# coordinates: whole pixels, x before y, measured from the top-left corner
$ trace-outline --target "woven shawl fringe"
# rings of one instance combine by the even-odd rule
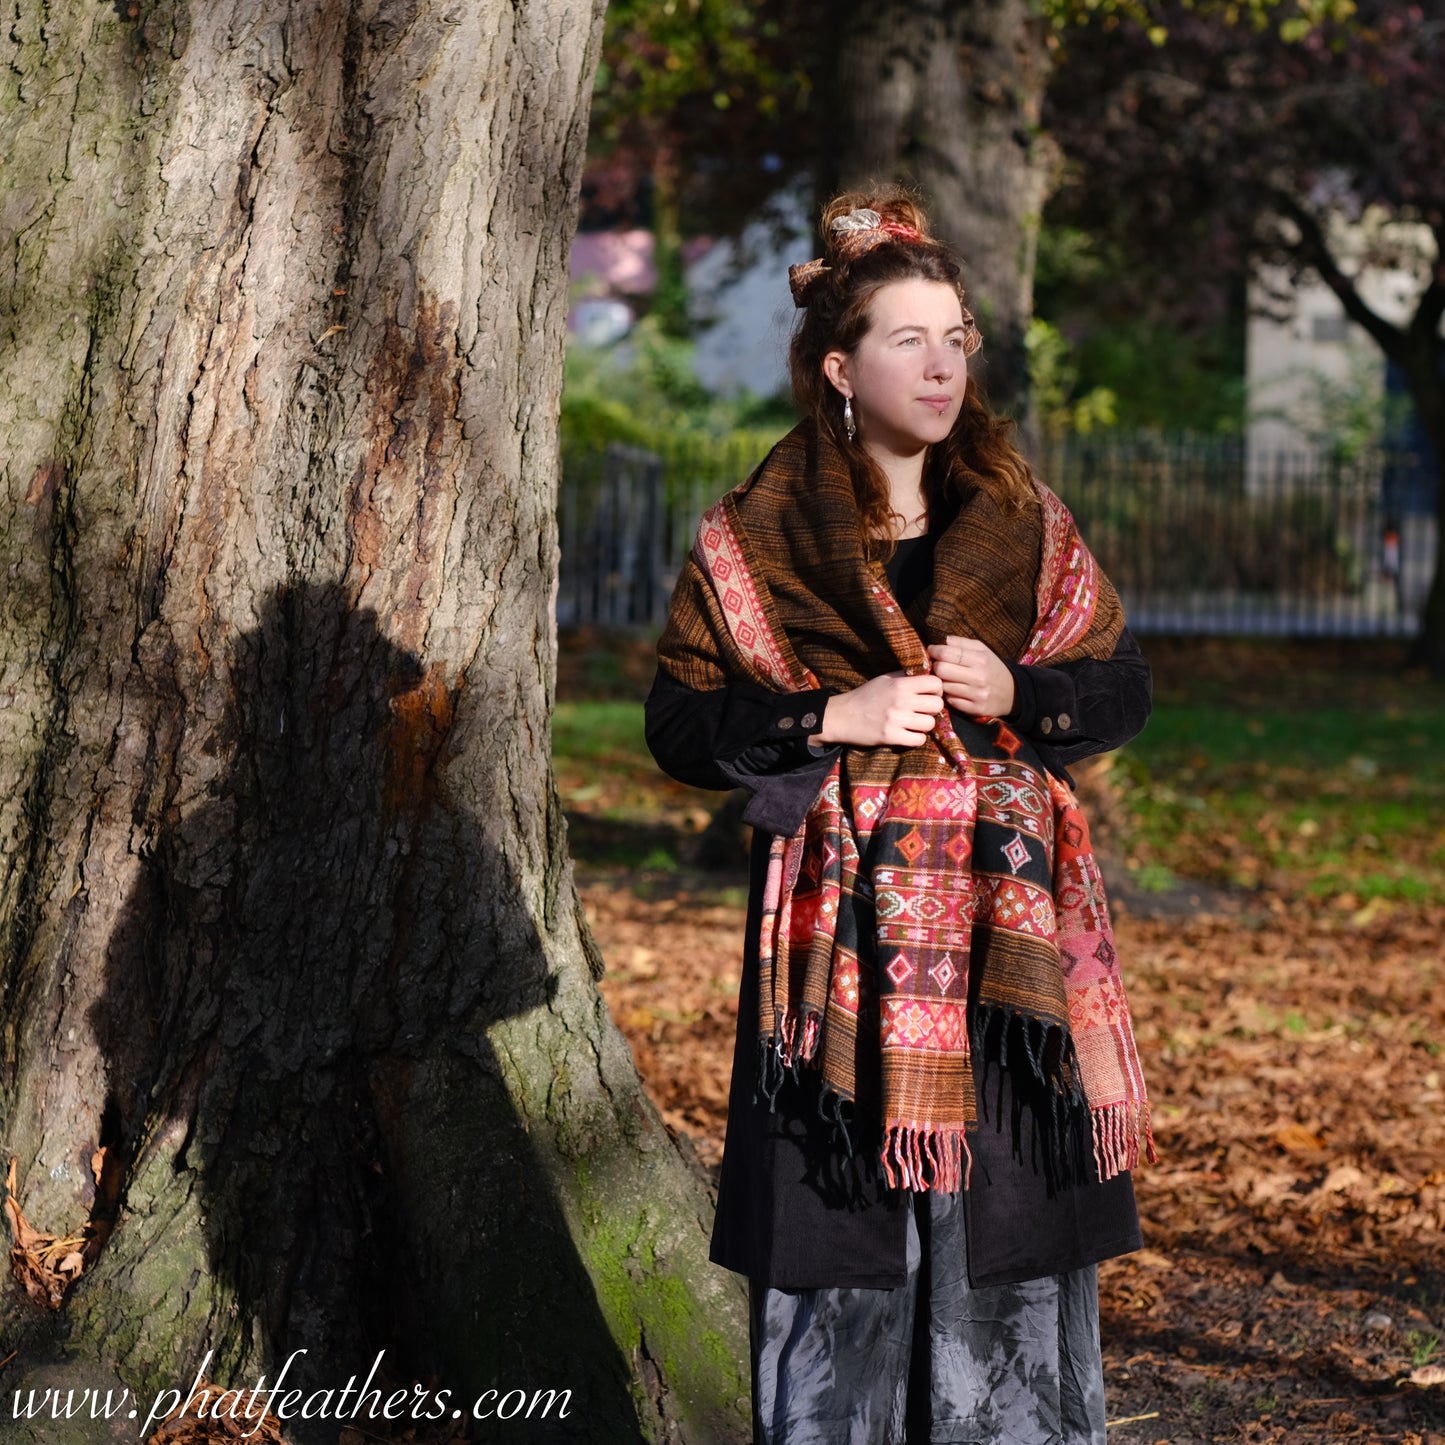
[[[963,1129],[930,1129],[916,1123],[892,1125],[887,1129],[881,1159],[889,1188],[907,1188],[921,1193],[932,1189],[952,1194],[967,1187],[971,1173],[972,1155]]]
[[[1150,1163],[1157,1163],[1157,1156],[1148,1107],[1125,1101],[1093,1109],[1091,1115],[1094,1157],[1100,1180],[1109,1179],[1126,1170],[1137,1168],[1140,1154],[1139,1141],[1143,1138],[1145,1156]]]
[[[970,1021],[971,1044],[980,1094],[987,1088],[990,1070],[999,1070],[994,1116],[1001,1109],[1004,1074],[1009,1072],[1015,1081],[1009,1125],[1012,1148],[1022,1157],[1024,1146],[1024,1119],[1026,1111],[1034,1124],[1028,1143],[1030,1162],[1042,1171],[1050,1191],[1072,1187],[1088,1181],[1087,1159],[1091,1146],[1098,1155],[1097,1136],[1091,1128],[1091,1112],[1082,1086],[1074,1042],[1066,1026],[1057,1021],[998,1006],[974,1007]],[[1032,1085],[1037,1098],[1025,1101],[1025,1085]]]
[[[768,1099],[770,1112],[776,1112],[778,1094],[786,1078],[790,1073],[795,1083],[799,1082],[800,1068],[814,1057],[810,1053],[806,1060],[795,1053],[785,1056],[775,1036],[766,1034],[759,1038],[758,1063],[758,1089]],[[844,1108],[854,1103],[852,1098],[827,1085],[826,1080],[819,1092],[818,1108],[819,1116],[824,1122],[831,1124],[841,1137],[847,1158],[852,1159],[854,1151],[853,1142]],[[816,1015],[810,1014],[804,1028],[805,1041],[810,1035],[815,1049],[820,1022]]]

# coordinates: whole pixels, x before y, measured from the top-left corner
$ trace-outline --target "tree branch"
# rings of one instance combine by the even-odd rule
[[[1421,297],[1409,327],[1412,336],[1437,336],[1442,317],[1445,313],[1445,224],[1437,220],[1430,223],[1431,232],[1436,244],[1437,253],[1430,284]]]
[[[1403,362],[1407,347],[1407,332],[1387,321],[1365,302],[1352,278],[1342,270],[1330,248],[1324,229],[1319,220],[1292,195],[1279,192],[1278,197],[1282,210],[1300,229],[1301,241],[1293,248],[1338,297],[1347,316],[1366,330],[1390,359]]]

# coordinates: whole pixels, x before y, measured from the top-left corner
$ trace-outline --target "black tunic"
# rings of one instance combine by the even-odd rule
[[[826,1112],[818,1074],[806,1068],[786,1079],[772,1108],[757,1086],[758,947],[763,881],[772,833],[795,833],[829,769],[838,748],[811,751],[799,723],[812,711],[820,716],[831,691],[779,694],[746,682],[703,693],[686,689],[659,671],[646,705],[647,741],[662,770],[686,784],[710,788],[744,787],[752,795],[743,818],[754,825],[747,924],[726,1137],[711,1255],[715,1262],[774,1288],[897,1287],[905,1281],[906,1192],[886,1187],[879,1161],[881,1123],[853,1119],[842,1127]],[[1052,1192],[1034,1158],[1028,1112],[1015,1142],[1011,1080],[997,1070],[979,1082],[980,1126],[970,1140],[973,1161],[966,1201],[970,1280],[976,1287],[1059,1273],[1139,1248],[1140,1236],[1129,1175]],[[1110,659],[1041,667],[1010,663],[1017,699],[1007,721],[1033,744],[1046,766],[1063,775],[1067,763],[1120,745],[1141,730],[1150,709],[1150,671],[1127,630]],[[931,536],[899,542],[887,571],[902,607],[931,581]]]

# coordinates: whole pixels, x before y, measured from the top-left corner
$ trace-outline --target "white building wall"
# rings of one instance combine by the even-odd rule
[[[788,388],[787,351],[796,311],[788,285],[788,265],[807,261],[816,255],[805,202],[796,197],[787,202],[787,235],[780,245],[774,238],[774,228],[757,222],[747,227],[739,241],[718,241],[688,270],[689,312],[703,325],[697,334],[695,364],[699,378],[710,391],[726,395],[746,391],[759,396],[773,395]]]
[[[1329,414],[1347,392],[1378,400],[1384,392],[1385,360],[1374,340],[1346,316],[1342,304],[1325,283],[1309,273],[1292,282],[1285,268],[1263,268],[1250,284],[1246,355],[1248,409],[1247,439],[1251,473],[1270,466],[1281,454],[1312,453],[1328,440]],[[1336,223],[1332,240],[1346,270],[1353,272],[1364,302],[1392,325],[1408,322],[1425,281],[1421,261],[1434,256],[1429,228],[1365,222],[1358,226]],[[1386,241],[1400,263],[1364,268],[1363,256]]]

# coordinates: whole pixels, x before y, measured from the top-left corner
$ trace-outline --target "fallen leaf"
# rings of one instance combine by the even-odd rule
[[[1174,1268],[1174,1261],[1160,1252],[1148,1248],[1144,1248],[1134,1252],[1129,1258],[1132,1262],[1145,1268],[1169,1270]]]
[[[1326,1147],[1323,1139],[1311,1129],[1299,1124],[1288,1124],[1277,1130],[1272,1136],[1274,1142],[1287,1150],[1309,1152],[1322,1152]]]

